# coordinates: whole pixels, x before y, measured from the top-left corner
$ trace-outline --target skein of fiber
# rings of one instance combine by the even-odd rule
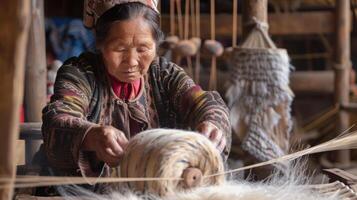
[[[212,55],[216,56],[217,57],[222,55],[224,51],[223,45],[219,42],[215,40],[206,40],[204,43],[204,47],[207,51],[209,53]]]
[[[175,47],[177,44],[179,40],[178,36],[172,35],[174,36],[170,36],[166,37],[165,41],[164,42],[166,45],[167,43],[167,48],[170,49],[176,48]]]
[[[167,129],[153,129],[139,134],[132,138],[128,146],[120,166],[120,177],[142,177],[181,178],[185,170],[189,168],[197,168],[202,172],[202,176],[223,172],[224,170],[223,162],[219,152],[207,138],[197,133],[179,130]],[[127,183],[129,188],[135,191],[154,194],[161,196],[171,195],[175,192],[187,190],[184,180],[178,180],[174,181],[164,180],[165,181],[141,182],[133,182]],[[205,178],[203,178],[198,186],[221,185],[224,181],[224,175]]]
[[[176,46],[176,50],[180,55],[185,56],[191,56],[195,55],[198,49],[196,43],[190,40],[180,40]]]
[[[196,46],[198,50],[201,46],[201,38],[197,37],[193,37],[189,40],[192,41]]]

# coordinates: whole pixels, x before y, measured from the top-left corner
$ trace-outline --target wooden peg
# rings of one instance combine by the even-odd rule
[[[182,176],[185,188],[192,188],[196,187],[200,185],[202,181],[202,173],[200,169],[196,168],[186,168],[183,172]]]

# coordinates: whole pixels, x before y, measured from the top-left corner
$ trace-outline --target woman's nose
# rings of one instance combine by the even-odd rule
[[[139,64],[138,59],[139,59],[138,54],[136,51],[136,49],[132,49],[127,53],[126,60],[127,64],[131,67],[134,67],[138,65]]]

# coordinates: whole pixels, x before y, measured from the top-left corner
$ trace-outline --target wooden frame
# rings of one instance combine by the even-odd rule
[[[312,12],[284,13],[276,14],[278,13],[269,13],[268,21],[270,28],[269,30],[271,35],[297,35],[320,34],[329,34],[335,32],[335,24],[333,23],[335,16],[334,12],[328,11],[316,11]],[[232,15],[228,14],[216,14],[216,34],[218,38],[228,37],[226,38],[232,37]],[[201,36],[204,38],[210,38],[210,30],[206,27],[209,27],[210,21],[208,14],[201,14]],[[168,15],[162,15],[162,27],[164,32],[170,32],[169,28],[170,20]],[[242,33],[241,22],[242,24],[242,16],[238,16],[238,34],[241,35]],[[176,33],[178,32],[176,29]]]

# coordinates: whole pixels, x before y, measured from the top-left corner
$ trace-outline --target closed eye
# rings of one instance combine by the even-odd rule
[[[150,49],[147,47],[139,47],[137,50],[137,51],[142,53],[147,51]]]
[[[114,48],[114,51],[120,52],[124,52],[126,49],[123,47],[116,47],[118,48]]]

